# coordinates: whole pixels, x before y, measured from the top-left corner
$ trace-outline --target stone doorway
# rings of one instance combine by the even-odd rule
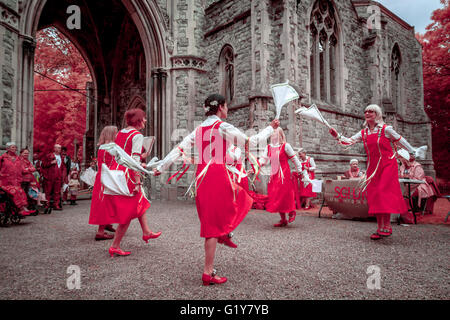
[[[86,158],[95,153],[99,133],[104,126],[113,124],[121,128],[123,114],[137,96],[143,104],[139,106],[146,111],[149,125],[143,135],[155,135],[156,129],[164,126],[158,122],[165,108],[166,92],[157,88],[166,88],[160,81],[166,81],[166,77],[151,77],[155,73],[165,69],[167,57],[163,41],[164,27],[158,23],[157,12],[148,1],[140,0],[135,1],[129,0],[87,1],[79,0],[33,0],[22,3],[24,15],[23,33],[30,36],[23,38],[23,68],[18,72],[24,90],[18,90],[18,101],[22,101],[22,108],[29,111],[18,114],[21,126],[17,126],[16,136],[20,136],[19,144],[32,146],[33,128],[33,78],[34,38],[37,31],[53,25],[72,42],[82,54],[90,68],[93,81],[87,84],[87,116],[85,137],[83,142]],[[68,23],[74,12],[67,9],[72,6],[78,7],[80,20],[79,29]]]

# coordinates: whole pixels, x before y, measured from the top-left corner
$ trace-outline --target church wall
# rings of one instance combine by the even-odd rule
[[[205,14],[205,36],[203,46],[204,55],[208,60],[205,67],[208,71],[203,82],[203,97],[202,102],[210,93],[220,93],[221,83],[219,65],[219,58],[222,48],[227,44],[232,46],[235,55],[234,59],[235,73],[234,79],[235,83],[235,91],[234,98],[229,105],[229,113],[227,121],[245,130],[249,127],[249,116],[248,99],[250,94],[252,78],[251,56],[251,35],[250,18],[247,13],[250,9],[249,2],[245,1],[238,1],[232,2],[222,1],[219,3],[206,9]],[[218,27],[223,28],[209,35],[207,33]],[[229,26],[223,27],[227,22],[231,22]],[[237,20],[236,17],[245,16],[244,18]]]

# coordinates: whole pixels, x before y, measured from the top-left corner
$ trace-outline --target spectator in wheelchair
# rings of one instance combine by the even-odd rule
[[[28,200],[24,190],[23,190],[21,185],[24,171],[23,163],[17,154],[17,146],[13,141],[6,144],[7,147],[6,152],[0,156],[0,188],[8,194],[18,209],[20,215],[25,216],[35,213],[35,211],[27,208],[28,204]]]

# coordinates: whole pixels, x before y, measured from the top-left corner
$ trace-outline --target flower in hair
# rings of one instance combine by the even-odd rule
[[[210,107],[206,107],[204,104],[203,109],[204,107],[205,112],[209,112],[210,111]]]
[[[209,103],[209,104],[213,106],[217,106],[218,105],[218,101],[214,100]]]

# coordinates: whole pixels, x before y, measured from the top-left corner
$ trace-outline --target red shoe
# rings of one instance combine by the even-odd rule
[[[150,234],[146,236],[144,234],[142,238],[147,244],[149,239],[153,239],[158,238],[161,234],[163,232],[159,232],[155,233],[151,232]]]
[[[289,213],[289,218],[288,223],[291,223],[295,221],[296,216],[296,212],[293,212]]]
[[[214,269],[211,275],[204,273],[203,273],[202,277],[203,285],[206,286],[216,284],[222,284],[226,282],[228,278],[224,277],[219,278],[221,277],[216,278],[217,271],[215,270]]]
[[[22,210],[19,212],[19,215],[23,216],[27,216],[30,215],[31,211],[25,210],[26,209]]]
[[[114,235],[110,235],[105,233],[102,235],[98,235],[98,233],[95,237],[96,242],[97,241],[106,240],[113,239],[114,237]]]
[[[377,232],[375,233],[373,233],[370,237],[371,240],[378,240],[382,238],[380,234]]]
[[[222,236],[218,238],[218,242],[219,244],[223,244],[232,248],[237,248],[237,245],[231,241],[231,239],[233,235],[233,233],[230,233],[230,234]]]
[[[392,235],[392,228],[388,228],[390,229],[380,229],[378,232],[379,235],[384,237],[388,237],[388,236]]]
[[[23,216],[25,216],[34,215],[36,212],[36,210],[34,210],[24,209],[20,211],[19,214]]]
[[[115,232],[116,231],[112,225],[110,224],[109,224],[105,226],[105,230],[112,232]]]
[[[111,257],[111,259],[114,255],[115,254],[121,256],[126,256],[131,254],[131,252],[124,251],[120,249],[115,249],[117,248],[110,247],[109,249],[109,253]]]
[[[285,220],[280,220],[280,222],[276,224],[274,224],[274,227],[283,227],[287,226],[288,222]]]

